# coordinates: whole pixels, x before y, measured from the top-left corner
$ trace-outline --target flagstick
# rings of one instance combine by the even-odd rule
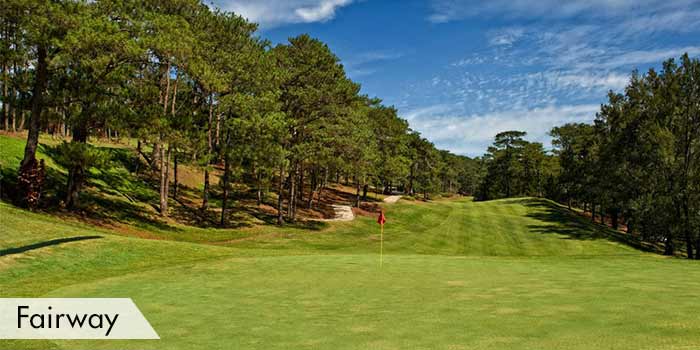
[[[382,267],[383,263],[383,238],[384,224],[381,224],[380,245],[380,268]]]

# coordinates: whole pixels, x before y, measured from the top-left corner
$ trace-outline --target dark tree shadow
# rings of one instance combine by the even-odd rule
[[[61,164],[62,159],[60,146],[39,144],[39,153],[47,160],[46,175],[39,209],[48,213],[78,217],[99,225],[124,224],[173,232],[183,232],[180,228],[159,217],[159,178],[133,149],[91,145],[105,154],[107,165],[87,169],[84,187],[81,191],[78,205],[70,209],[64,208],[67,184],[67,171]],[[243,187],[233,189],[225,227],[220,225],[220,210],[222,194],[219,185],[213,182],[210,194],[210,209],[205,211],[200,210],[198,200],[201,189],[192,188],[180,183],[178,199],[170,199],[170,218],[176,222],[201,228],[223,228],[234,229],[250,227],[261,223],[265,225],[275,225],[278,217],[270,212],[250,204],[255,202],[257,193],[254,189]],[[0,197],[21,206],[21,195],[17,189],[17,165],[9,164],[0,168]],[[285,223],[286,227],[321,230],[329,225],[323,222],[300,220],[293,223]],[[325,217],[333,217],[334,209],[325,201],[314,201],[314,212],[319,212]],[[326,189],[334,199],[351,202],[352,196],[333,189]],[[306,210],[304,203],[300,203],[300,211]],[[22,158],[16,158],[18,165]]]
[[[57,206],[60,200],[65,197],[64,189],[67,182],[67,176],[61,171],[52,167],[47,164],[45,168],[45,176],[41,194],[40,208],[46,209]],[[21,201],[21,195],[18,190],[17,178],[18,174],[18,169],[21,158],[17,157],[16,164],[8,165],[3,166],[0,170],[0,197],[6,199],[18,205]],[[39,152],[45,154],[53,161],[54,157],[51,153],[54,148],[41,144],[39,146]]]
[[[80,236],[63,238],[57,239],[41,242],[19,247],[8,248],[6,249],[0,250],[0,256],[4,256],[8,255],[17,254],[50,246],[53,246],[71,242],[82,241],[86,240],[99,239],[103,236],[96,236]]]
[[[593,223],[588,219],[564,207],[545,199],[531,198],[521,198],[505,200],[504,203],[522,205],[537,209],[527,214],[527,217],[533,218],[543,223],[536,225],[527,225],[531,232],[542,234],[558,234],[565,237],[562,239],[581,240],[606,240],[627,245],[636,249],[649,252],[658,252],[657,248],[643,242],[637,237],[628,235],[610,228],[601,224]]]

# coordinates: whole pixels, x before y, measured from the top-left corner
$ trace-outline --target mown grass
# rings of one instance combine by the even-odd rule
[[[259,221],[233,229],[198,228],[172,223],[155,224],[138,218],[106,220],[98,228],[59,211],[31,213],[0,201],[0,297],[132,297],[162,338],[156,341],[0,341],[0,349],[231,349],[399,349],[410,348],[437,349],[687,349],[700,348],[700,304],[697,297],[700,286],[700,263],[658,256],[634,249],[624,236],[586,220],[547,200],[527,198],[475,203],[465,198],[430,202],[400,202],[386,207],[385,253],[384,268],[378,267],[379,229],[373,218],[361,217],[346,223],[307,223],[278,227]],[[126,182],[120,188],[132,194],[135,180],[128,172],[118,179]],[[108,204],[126,200],[123,196],[101,188]],[[0,149],[0,161],[4,165],[16,150]],[[108,215],[130,215],[117,206]],[[100,174],[94,173],[92,186],[100,186]],[[109,179],[104,184],[118,184],[117,179]]]
[[[589,349],[604,348],[629,349],[696,348],[699,344],[700,321],[697,317],[698,266],[676,260],[635,257],[583,258],[559,257],[517,258],[390,255],[380,271],[375,255],[326,255],[228,259],[145,272],[55,290],[49,296],[130,296],[140,306],[161,337],[160,341],[91,342],[73,341],[56,342],[58,346],[67,348],[212,349],[300,349],[311,348],[334,349],[395,349],[412,348],[435,349]]]
[[[631,349],[691,348],[700,346],[697,291],[700,287],[700,264],[639,252],[609,237],[606,230],[568,216],[564,209],[543,200],[522,199],[475,203],[468,200],[427,203],[405,203],[387,207],[386,252],[384,268],[378,268],[376,223],[369,219],[330,225],[315,231],[292,228],[223,230],[245,238],[226,243],[202,240],[202,244],[133,238],[114,235],[111,231],[0,205],[3,233],[0,249],[15,248],[59,238],[93,236],[100,238],[61,243],[0,257],[0,296],[132,297],[162,337],[160,341],[0,341],[0,348],[131,348],[148,349],[237,348],[258,349],[321,348],[344,349],[376,348],[381,349],[409,348],[528,349],[553,348],[579,349],[602,348]]]

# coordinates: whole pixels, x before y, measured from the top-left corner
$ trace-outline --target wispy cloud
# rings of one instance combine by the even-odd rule
[[[389,51],[367,51],[350,56],[349,58],[342,61],[350,77],[355,78],[371,75],[379,71],[381,69],[376,65],[381,62],[397,60],[404,56],[402,53]]]
[[[334,18],[338,9],[351,4],[355,0],[286,0],[282,1],[274,0],[215,0],[215,4],[225,10],[234,12],[252,21],[259,23],[262,28],[269,28],[281,25],[293,23],[302,23],[323,22]]]
[[[420,132],[438,146],[460,154],[475,156],[482,155],[497,133],[509,130],[527,131],[529,140],[541,142],[549,148],[550,142],[549,131],[555,126],[573,122],[591,122],[599,108],[597,104],[586,104],[584,105],[549,106],[541,108],[518,110],[511,110],[481,114],[467,115],[453,115],[449,106],[441,105],[427,107],[408,112],[403,116],[409,121],[411,128]]]
[[[684,33],[694,31],[700,28],[700,7],[697,3],[692,7],[670,11],[663,13],[659,13],[635,16],[627,19],[620,25],[629,33],[667,31]]]
[[[493,45],[493,38],[501,38],[501,34],[487,36],[490,45],[485,50],[451,63],[442,77],[443,85],[451,83],[459,88],[455,89],[445,87],[442,92],[459,101],[467,101],[478,110],[500,110],[508,105],[515,106],[539,107],[557,100],[564,103],[579,103],[603,99],[608,90],[621,91],[628,82],[631,71],[637,69],[643,71],[670,58],[677,58],[686,52],[693,57],[700,57],[700,46],[654,47],[641,50],[624,47],[631,45],[646,46],[644,38],[630,39],[618,39],[618,32],[605,37],[604,29],[589,25],[579,25],[567,28],[553,28],[549,30],[537,26],[516,32],[518,39],[506,45]],[[433,87],[432,81],[426,81],[422,85]],[[506,30],[497,33],[510,33]]]
[[[626,52],[616,57],[612,57],[606,62],[600,62],[600,66],[604,67],[613,68],[632,65],[650,63],[657,63],[672,58],[677,58],[682,54],[687,53],[691,56],[696,56],[700,55],[700,46],[686,46],[688,47],[667,48],[651,50],[639,50]]]
[[[382,51],[368,51],[351,56],[349,59],[345,60],[345,64],[349,66],[355,66],[382,61],[395,60],[400,58],[404,56],[403,54],[398,52]]]
[[[593,120],[609,89],[621,92],[628,83],[631,70],[638,69],[643,72],[650,67],[657,67],[666,59],[678,57],[686,52],[695,57],[700,56],[700,41],[687,39],[700,30],[700,0],[495,0],[485,1],[463,0],[431,0],[432,8],[428,21],[439,23],[469,19],[499,19],[494,23],[503,23],[503,27],[485,29],[482,42],[473,44],[476,49],[453,61],[439,73],[405,88],[404,105],[399,105],[412,126],[440,146],[456,152],[472,155],[482,154],[497,132],[513,129],[527,131],[530,139],[549,145],[548,131],[554,126],[569,122],[585,122]],[[471,21],[465,21],[458,25],[470,26]]]
[[[347,74],[350,78],[355,79],[365,76],[369,76],[374,74],[378,71],[376,69],[366,68],[347,68],[346,70]]]
[[[490,35],[489,44],[492,46],[510,46],[512,45],[525,34],[525,30],[521,28],[506,28]]]
[[[698,0],[568,0],[564,1],[558,0],[499,0],[483,1],[461,0],[432,0],[432,13],[427,17],[431,22],[440,23],[476,16],[494,16],[514,18],[545,18],[556,19],[577,17],[594,16],[600,18],[606,18],[644,16],[661,16],[681,10],[697,9]],[[658,24],[669,23],[665,21]]]
[[[611,90],[620,91],[626,86],[629,81],[629,75],[612,72],[606,73],[592,73],[548,71],[543,73],[529,74],[528,78],[533,79],[542,80],[560,90],[570,89],[581,90],[594,90],[595,93],[601,92],[601,90]]]

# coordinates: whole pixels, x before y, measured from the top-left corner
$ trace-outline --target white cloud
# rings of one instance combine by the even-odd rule
[[[700,7],[698,7],[694,9],[689,8],[676,11],[670,11],[666,13],[637,16],[626,20],[620,26],[630,33],[657,31],[691,32],[700,28]]]
[[[482,55],[472,55],[472,57],[461,59],[450,64],[451,66],[456,67],[461,67],[470,65],[474,65],[483,64],[489,61],[491,57],[487,57]]]
[[[432,0],[433,11],[428,20],[438,23],[469,18],[494,19],[511,26],[485,32],[485,45],[453,61],[437,79],[426,79],[410,90],[409,109],[408,115],[411,126],[442,147],[458,153],[477,155],[483,153],[497,132],[514,129],[528,131],[528,139],[550,144],[547,134],[551,127],[569,122],[592,121],[608,90],[621,92],[628,83],[631,71],[638,68],[643,74],[650,67],[656,67],[669,58],[677,58],[687,52],[693,57],[700,57],[698,42],[689,38],[700,29],[700,0],[492,0],[488,1],[466,0]]]
[[[433,0],[432,5],[433,12],[427,18],[434,23],[442,23],[467,17],[482,16],[494,16],[514,18],[550,18],[554,19],[587,16],[602,18],[629,17],[633,18],[640,15],[661,16],[671,12],[688,11],[698,7],[699,0],[539,0],[535,1],[529,0],[495,0],[485,1],[463,0]]]
[[[453,106],[445,104],[440,105],[436,105],[419,108],[409,111],[403,114],[402,117],[410,122],[414,120],[418,120],[427,117],[432,117],[442,115],[452,110]]]
[[[550,138],[548,134],[553,127],[572,122],[591,122],[601,106],[593,104],[584,105],[550,106],[541,108],[503,111],[482,114],[466,115],[453,114],[448,105],[438,105],[417,109],[404,114],[411,127],[432,141],[439,147],[456,153],[476,156],[484,153],[497,133],[510,130],[527,131],[527,140],[541,142],[546,146],[550,147]]]
[[[360,53],[355,55],[344,61],[346,65],[351,66],[358,66],[366,64],[380,61],[384,61],[395,60],[400,58],[404,56],[402,53],[385,51],[367,51],[369,52]]]
[[[601,74],[597,74],[574,72],[547,71],[543,73],[533,74],[528,75],[530,79],[541,79],[545,81],[560,90],[566,89],[603,90],[613,90],[620,91],[629,83],[629,75],[625,74],[621,74],[613,72]]]
[[[525,33],[524,29],[520,28],[506,28],[491,35],[488,43],[492,46],[511,46],[522,37]]]
[[[350,68],[346,70],[347,74],[350,78],[355,79],[365,76],[374,75],[377,71],[376,69],[362,68]]]
[[[350,4],[352,0],[327,0],[311,6],[298,8],[295,10],[295,14],[301,18],[303,22],[317,22],[326,20],[334,17],[337,8]]]
[[[670,48],[651,50],[630,51],[612,58],[606,62],[600,62],[600,66],[612,68],[617,67],[649,63],[659,63],[670,58],[679,58],[682,54],[687,53],[691,56],[696,56],[700,55],[700,46],[687,46],[689,47]]]
[[[377,72],[381,70],[375,64],[384,61],[391,61],[399,59],[404,56],[403,53],[387,51],[369,51],[360,53],[351,56],[346,60],[342,60],[348,74],[351,78],[356,78],[375,74]]]
[[[258,23],[264,28],[268,28],[291,23],[302,23],[323,22],[334,18],[338,9],[351,4],[355,0],[286,0],[282,1],[278,0],[219,0],[214,2],[223,9],[229,11],[239,14],[251,21]]]

